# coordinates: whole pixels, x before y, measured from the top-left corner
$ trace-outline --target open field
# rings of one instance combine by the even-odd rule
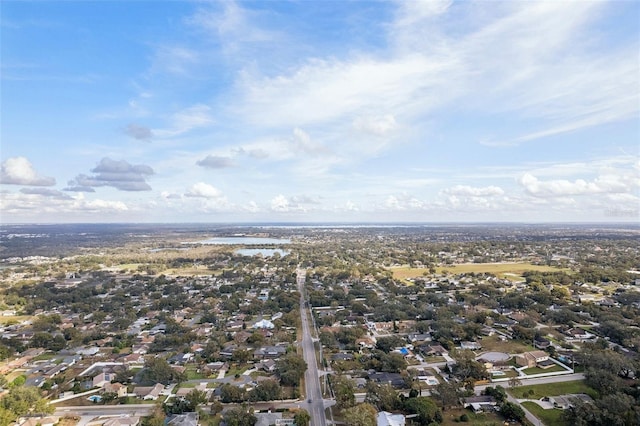
[[[522,386],[515,388],[509,389],[508,392],[518,399],[539,399],[546,396],[554,396],[567,394],[584,393],[589,395],[595,398],[597,395],[596,391],[586,385],[584,381],[573,381],[569,382],[562,382],[546,384],[526,386]],[[533,395],[528,394],[529,390],[533,390],[534,391]]]
[[[481,343],[482,348],[482,352],[502,352],[510,354],[515,354],[533,350],[535,348],[531,345],[524,344],[513,340],[501,341],[497,335],[493,336],[486,336],[482,338]]]
[[[30,320],[34,317],[30,316],[24,315],[17,316],[14,316],[8,315],[10,316],[0,316],[0,324],[4,325],[17,324]]]
[[[166,269],[160,273],[166,275],[181,275],[185,276],[192,275],[218,275],[222,272],[219,270],[211,270],[204,266],[197,267],[175,268]]]
[[[526,271],[555,272],[566,272],[570,274],[571,270],[567,268],[559,268],[542,265],[536,265],[526,262],[518,263],[473,263],[449,265],[436,267],[436,272],[441,274],[445,271],[453,274],[466,273],[490,273],[502,278],[513,280],[522,280],[522,274]],[[429,274],[428,268],[414,268],[406,266],[388,268],[393,272],[394,278],[405,280],[409,278],[418,278],[423,276],[424,273]]]
[[[522,403],[523,406],[539,419],[547,426],[565,426],[569,425],[562,419],[563,410],[559,409],[550,409],[546,410],[544,409],[534,402],[527,401]]]
[[[545,369],[537,367],[528,368],[523,370],[522,372],[527,375],[530,375],[546,373],[557,372],[566,371],[566,369],[558,365],[555,365],[551,367],[546,369]]]
[[[488,426],[493,425],[503,424],[504,419],[497,412],[477,413],[479,414],[474,413],[469,409],[458,408],[456,409],[449,409],[443,412],[443,421],[440,425],[448,426],[469,424],[470,425],[484,425]],[[460,422],[460,415],[466,414],[468,418],[468,422]]]

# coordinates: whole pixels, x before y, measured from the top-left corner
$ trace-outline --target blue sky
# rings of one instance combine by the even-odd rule
[[[42,2],[1,2],[1,145],[0,204],[2,222],[185,222],[438,221],[612,222],[640,220],[640,3],[632,1],[491,2],[483,1],[311,1],[197,2],[160,1]]]

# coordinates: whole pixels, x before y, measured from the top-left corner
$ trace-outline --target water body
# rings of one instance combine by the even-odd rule
[[[286,256],[290,253],[289,251],[280,249],[275,249],[257,248],[255,249],[237,249],[234,253],[245,256],[255,256],[260,255],[264,257],[271,257],[277,253],[282,257]]]
[[[288,239],[282,239],[259,237],[216,237],[194,243],[183,243],[186,244],[198,244],[221,245],[269,245],[290,244],[292,240]]]

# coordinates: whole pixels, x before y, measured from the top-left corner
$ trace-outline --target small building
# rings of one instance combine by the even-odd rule
[[[385,411],[381,411],[383,412],[378,412],[377,417],[377,426],[404,426],[406,421],[404,414],[395,414]]]
[[[270,321],[265,319],[262,319],[254,324],[251,328],[258,329],[272,329],[276,326]]]
[[[157,400],[164,387],[162,384],[159,383],[154,386],[150,387],[135,387],[133,391],[136,397],[140,398],[144,400]]]
[[[544,350],[551,346],[551,341],[543,337],[536,337],[534,340],[534,346],[538,349]]]
[[[167,425],[176,426],[197,426],[199,418],[197,412],[187,412],[189,413],[178,414],[173,416],[168,419]]]
[[[521,354],[516,355],[515,358],[516,364],[523,367],[532,368],[538,366],[542,368],[541,364],[544,362],[549,360],[549,356],[546,352],[538,350],[539,351],[532,351]]]
[[[461,349],[466,350],[477,350],[481,349],[481,344],[477,342],[466,341],[462,341],[464,342],[461,342]]]
[[[136,416],[122,416],[120,417],[110,418],[103,423],[103,426],[137,426],[140,422],[140,417]]]
[[[487,395],[482,395],[478,396],[473,396],[467,397],[462,399],[462,403],[464,408],[471,408],[475,412],[479,412],[492,409],[497,405],[497,402],[493,396]]]

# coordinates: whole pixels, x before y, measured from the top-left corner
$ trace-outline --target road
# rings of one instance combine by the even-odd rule
[[[59,416],[68,416],[75,415],[84,417],[87,416],[97,417],[102,416],[117,416],[121,415],[140,416],[147,416],[151,414],[155,408],[155,404],[128,404],[124,405],[109,405],[87,406],[74,406],[56,407],[54,415]]]
[[[522,386],[546,384],[573,381],[584,380],[585,376],[581,373],[574,373],[565,375],[545,377],[528,379],[521,379]],[[528,421],[535,426],[541,426],[544,424],[521,404],[517,399],[513,397],[507,392],[507,400],[518,405],[522,408]],[[500,383],[492,383],[492,384],[476,386],[474,390],[476,394],[480,394],[486,387],[500,385],[504,387],[508,387],[508,382],[504,382]]]
[[[301,408],[307,408],[311,418],[310,426],[326,426],[326,419],[324,403],[317,365],[315,349],[308,316],[312,314],[306,306],[305,290],[306,270],[298,268],[296,272],[297,274],[297,283],[301,295],[300,300],[300,308],[302,323],[302,340],[301,344],[304,359],[307,364],[307,369],[305,373],[306,395],[306,403],[300,404]]]
[[[527,378],[520,378],[521,384],[523,386],[536,385],[552,383],[556,383],[572,381],[584,380],[585,378],[584,374],[580,373],[573,373],[570,374],[555,376],[526,379]],[[475,386],[474,390],[476,394],[479,394],[489,386],[494,387],[498,385],[508,388],[509,386],[508,382],[495,382],[485,385]]]

